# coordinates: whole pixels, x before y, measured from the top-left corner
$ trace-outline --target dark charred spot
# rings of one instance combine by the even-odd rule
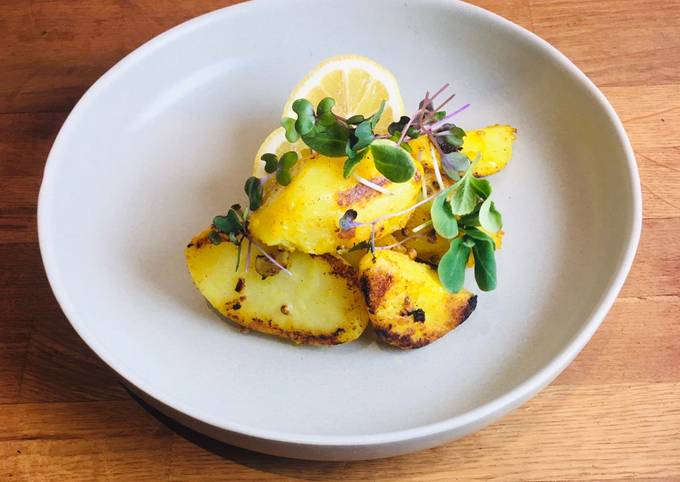
[[[410,315],[412,315],[415,322],[424,323],[425,321],[425,311],[419,308],[410,312]]]
[[[241,308],[241,304],[239,302],[235,302],[234,304],[233,302],[232,308],[235,310],[239,310]]]
[[[348,281],[348,285],[354,288],[355,286],[357,274],[353,267],[340,258],[331,254],[317,255],[321,258],[331,267],[331,275],[342,278]]]
[[[244,288],[245,286],[245,281],[243,278],[239,278],[237,282],[235,287],[235,291],[240,293]]]
[[[403,349],[413,349],[422,347],[427,345],[433,341],[432,339],[424,338],[416,340],[407,335],[400,335],[386,329],[376,327],[374,330],[378,338],[384,342],[393,346]]]
[[[187,246],[187,248],[190,248],[194,246],[194,243],[189,243]]]
[[[342,207],[348,207],[362,202],[377,196],[382,195],[382,193],[362,184],[356,184],[355,186],[337,193],[337,204]],[[372,182],[380,186],[387,184],[388,180],[383,176],[379,176],[369,180]]]
[[[369,313],[375,313],[375,310],[379,307],[384,296],[392,285],[393,281],[392,275],[389,273],[377,270],[373,270],[362,276],[360,280],[360,288],[363,294]]]
[[[285,305],[281,305],[280,310],[282,314],[287,315],[289,314],[289,310],[288,306],[284,304]]]
[[[468,302],[463,309],[461,320],[459,324],[461,324],[469,318],[469,317],[476,308],[478,299],[477,295],[473,295],[468,301]]]

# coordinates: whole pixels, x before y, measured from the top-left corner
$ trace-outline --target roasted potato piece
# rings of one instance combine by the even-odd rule
[[[299,161],[291,183],[284,187],[270,181],[266,187],[263,205],[250,216],[249,230],[254,236],[270,246],[279,246],[315,254],[334,253],[340,248],[349,248],[359,242],[368,240],[370,236],[370,226],[363,226],[344,232],[339,227],[339,220],[348,209],[355,209],[358,213],[357,222],[369,222],[381,216],[408,208],[416,202],[421,190],[422,167],[416,162],[417,171],[412,179],[403,183],[391,183],[376,170],[370,152],[356,168],[355,173],[389,190],[392,194],[385,194],[359,183],[354,178],[344,179],[343,174],[343,159],[326,157],[316,154]],[[376,228],[376,240],[404,226],[411,214],[406,214],[390,218],[378,224]]]
[[[243,249],[240,267],[236,272],[237,246],[227,241],[215,246],[208,240],[206,231],[195,237],[185,250],[187,265],[195,285],[212,306],[221,314],[246,328],[286,338],[298,343],[320,345],[331,345],[353,341],[361,335],[367,325],[367,313],[357,286],[355,270],[339,257],[330,254],[315,256],[299,252],[285,253],[287,268],[294,276],[279,271],[256,250],[252,253],[249,272],[245,272],[246,249]]]
[[[473,166],[475,176],[480,177],[488,176],[498,172],[504,168],[512,156],[512,145],[516,137],[516,129],[508,125],[492,125],[482,129],[467,131],[464,140],[462,151],[470,159],[474,161],[480,153],[482,158]]]
[[[422,347],[443,336],[464,321],[476,308],[477,296],[465,290],[455,294],[445,290],[440,283],[436,271],[425,264],[414,261],[408,255],[388,250],[379,250],[375,258],[369,253],[360,262],[360,285],[368,308],[370,321],[378,337],[387,343],[400,348],[406,349]]]

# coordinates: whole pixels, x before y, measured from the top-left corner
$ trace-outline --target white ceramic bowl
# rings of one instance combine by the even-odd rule
[[[621,123],[602,94],[572,63],[543,40],[498,16],[469,5],[446,0],[371,0],[369,9],[363,0],[256,1],[207,14],[166,32],[132,53],[107,73],[83,97],[65,123],[49,156],[39,200],[39,240],[49,280],[62,308],[84,341],[133,387],[165,411],[193,427],[235,445],[283,456],[318,459],[357,459],[387,456],[429,447],[460,437],[493,421],[528,399],[557,376],[586,344],[609,309],[631,265],[641,226],[641,199],[635,160]],[[473,104],[458,120],[465,128],[508,122],[520,130],[512,162],[493,181],[496,202],[504,214],[506,237],[498,257],[499,281],[497,291],[480,294],[477,310],[465,324],[427,348],[405,352],[384,348],[369,335],[350,345],[330,348],[297,347],[267,336],[245,335],[216,317],[193,287],[184,265],[183,248],[191,236],[242,195],[242,184],[260,141],[278,122],[283,103],[297,80],[322,58],[341,53],[362,53],[388,66],[399,79],[407,105],[413,105],[425,92],[450,80],[461,101]]]

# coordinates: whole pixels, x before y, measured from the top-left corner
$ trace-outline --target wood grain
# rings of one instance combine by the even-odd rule
[[[532,30],[562,50],[599,85],[615,106],[629,133],[640,168],[644,200],[644,220],[642,240],[631,275],[604,324],[574,363],[544,392],[500,422],[447,446],[393,459],[351,463],[313,463],[269,457],[226,446],[192,432],[135,401],[75,334],[54,300],[42,269],[36,237],[35,208],[44,162],[52,142],[69,109],[96,78],[127,53],[165,29],[194,16],[234,2],[227,0],[176,3],[169,0],[37,0],[0,2],[0,357],[0,480],[151,480],[436,480],[472,479],[535,480],[680,479],[680,242],[680,53],[680,0],[481,0],[474,2]]]

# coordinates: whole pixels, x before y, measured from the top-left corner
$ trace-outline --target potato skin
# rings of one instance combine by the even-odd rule
[[[369,222],[385,214],[400,211],[409,207],[417,201],[421,188],[422,167],[418,164],[416,173],[412,179],[404,183],[391,183],[376,170],[370,152],[355,169],[357,174],[390,190],[394,195],[384,194],[360,184],[353,178],[345,179],[342,172],[344,159],[340,158],[331,158],[315,154],[298,162],[292,182],[286,187],[277,185],[272,179],[266,186],[263,205],[251,215],[249,227],[250,232],[269,246],[277,246],[315,254],[334,253],[343,248],[349,248],[359,242],[368,240],[370,236],[370,226],[362,226],[344,232],[339,228],[339,220],[348,209],[355,209],[358,213],[357,222]],[[390,218],[378,224],[376,230],[376,240],[404,226],[409,218],[409,214]]]
[[[474,311],[477,301],[477,296],[465,290],[458,293],[450,293],[441,286],[436,271],[426,265],[412,260],[405,254],[388,250],[379,250],[375,258],[369,253],[360,262],[360,284],[368,310],[370,321],[378,337],[388,344],[404,349],[420,348],[440,338],[464,321]]]
[[[213,307],[222,315],[247,328],[285,338],[301,344],[322,345],[333,345],[353,341],[361,335],[368,323],[366,310],[356,282],[357,275],[354,269],[340,258],[329,254],[317,256],[296,252],[289,253],[288,269],[293,273],[292,277],[282,272],[264,279],[253,269],[258,252],[253,249],[249,273],[245,272],[246,251],[244,246],[239,271],[235,271],[237,250],[235,245],[227,241],[217,245],[211,244],[207,237],[207,230],[192,239],[185,251],[186,260],[194,284]]]

